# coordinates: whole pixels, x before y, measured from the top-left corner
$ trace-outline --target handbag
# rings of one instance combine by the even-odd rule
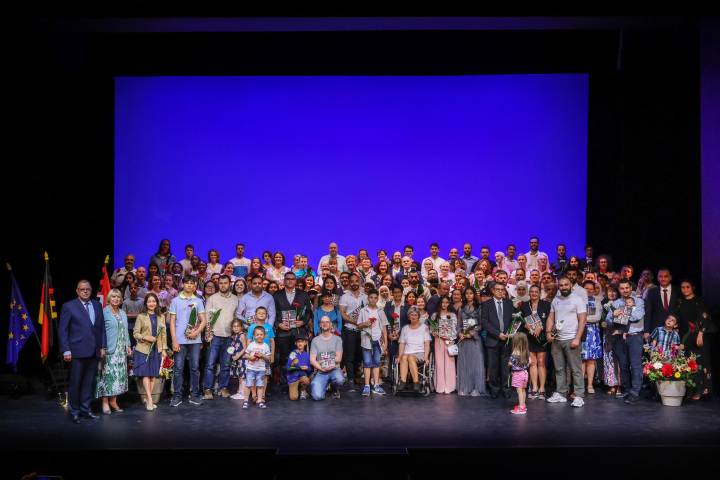
[[[449,356],[457,356],[459,351],[458,345],[456,344],[452,344],[454,345],[448,345],[447,351]]]

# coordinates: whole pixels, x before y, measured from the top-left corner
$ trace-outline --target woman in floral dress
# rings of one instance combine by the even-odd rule
[[[129,342],[128,322],[126,313],[119,308],[122,302],[122,295],[119,289],[112,289],[109,293],[107,298],[108,304],[103,310],[107,341],[106,357],[100,362],[100,370],[94,392],[96,398],[102,398],[102,409],[104,414],[109,414],[113,411],[122,412],[117,403],[117,396],[128,390],[127,356],[133,354]]]

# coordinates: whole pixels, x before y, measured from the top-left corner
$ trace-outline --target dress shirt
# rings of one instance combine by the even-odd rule
[[[429,260],[431,261],[433,265],[433,269],[434,269],[439,272],[440,272],[440,265],[447,260],[445,260],[438,256],[435,260],[431,257],[427,257],[420,263],[424,266],[425,261]]]
[[[475,264],[479,259],[471,254],[468,258],[464,254],[462,257],[458,257],[460,258],[466,262],[466,274],[468,275],[472,273],[471,267]]]
[[[337,271],[340,273],[348,271],[346,263],[345,257],[340,255],[335,255],[337,256],[333,257],[337,259]],[[319,262],[317,272],[321,272],[320,266],[324,262],[328,262],[331,257],[329,254],[322,257]]]
[[[642,298],[638,297],[633,297],[635,304],[628,327],[628,333],[640,333],[644,331],[644,302]],[[612,306],[616,309],[622,309],[625,305],[624,299],[620,298],[612,302]]]
[[[267,311],[268,316],[266,322],[272,327],[276,318],[275,304],[273,296],[267,292],[261,291],[260,297],[256,297],[252,291],[250,291],[239,300],[236,317],[240,319],[244,319],[248,317],[254,317],[257,307],[264,307]]]
[[[206,319],[209,322],[214,312],[210,312],[221,310],[218,318],[212,330],[214,335],[220,337],[228,337],[232,336],[232,322],[235,317],[239,301],[238,297],[230,292],[224,296],[220,291],[210,296],[206,304]]]

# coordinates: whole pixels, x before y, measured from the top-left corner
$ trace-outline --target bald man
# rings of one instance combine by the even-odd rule
[[[324,261],[327,262],[331,258],[337,259],[337,271],[341,273],[349,271],[347,267],[345,257],[338,254],[338,245],[332,242],[329,246],[329,254],[322,257],[319,262],[318,267],[318,271],[321,271],[320,266]]]

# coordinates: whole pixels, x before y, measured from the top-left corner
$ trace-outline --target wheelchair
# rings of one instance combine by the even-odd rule
[[[434,371],[435,365],[432,351],[429,356],[429,361],[427,364],[422,360],[417,361],[418,369],[418,378],[422,390],[418,393],[410,389],[401,391],[397,388],[400,382],[400,363],[391,362],[391,379],[392,385],[391,390],[393,395],[397,395],[418,396],[418,395],[427,396],[434,391]],[[410,372],[408,370],[408,385],[412,385],[412,380]]]

